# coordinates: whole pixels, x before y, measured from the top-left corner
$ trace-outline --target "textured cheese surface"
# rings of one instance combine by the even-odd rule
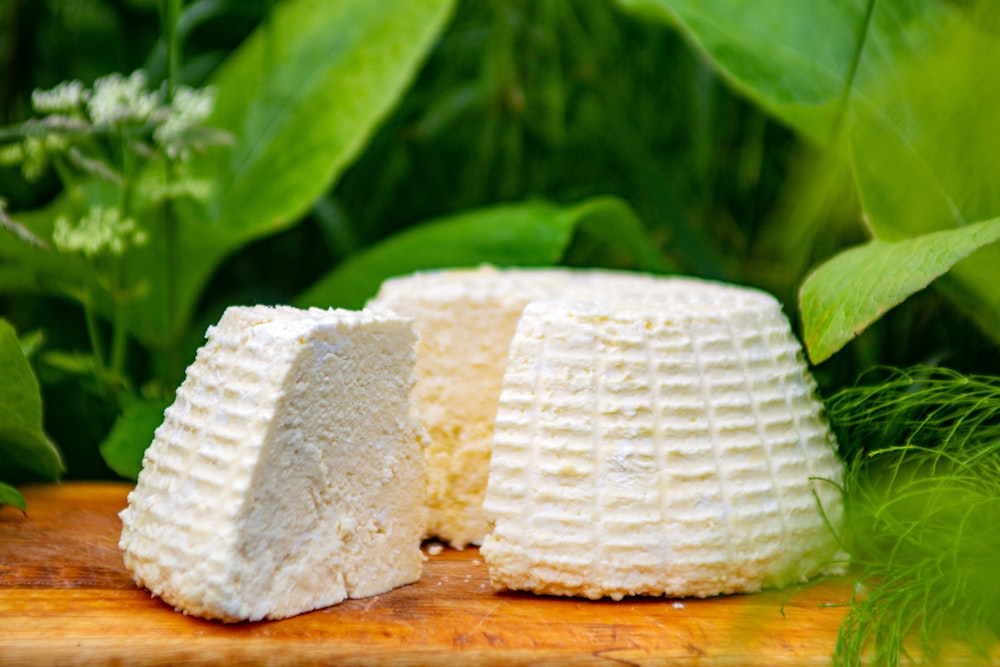
[[[411,407],[415,338],[410,321],[389,314],[259,307],[230,307],[207,337],[146,453],[138,482],[121,517],[123,526],[120,542],[126,565],[136,582],[184,613],[229,621],[282,618],[356,597],[373,595],[419,579],[422,569],[421,543],[427,475],[422,450],[427,438]]]
[[[429,271],[386,280],[369,305],[414,318],[414,328],[418,332],[415,399],[431,441],[427,449],[429,518],[426,536],[439,538],[458,548],[471,544],[480,544],[488,529],[482,510],[488,475],[493,428],[510,342],[524,306],[533,301],[567,296],[585,298],[687,294],[694,292],[744,293],[738,288],[689,278],[666,278],[637,273],[600,270],[541,269],[500,269],[487,266],[478,268]]]
[[[706,596],[759,590],[842,570],[844,560],[817,504],[817,497],[833,526],[842,518],[841,496],[833,484],[841,481],[842,469],[798,345],[777,302],[766,294],[745,290],[696,292],[650,303],[536,302],[526,308],[514,336],[495,423],[495,442],[484,512],[495,527],[480,549],[495,586],[546,594],[620,598],[626,595]]]

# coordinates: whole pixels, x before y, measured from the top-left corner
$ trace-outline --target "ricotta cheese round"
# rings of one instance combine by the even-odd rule
[[[427,437],[411,406],[415,339],[410,320],[384,313],[255,306],[229,308],[208,334],[145,454],[142,471],[123,511],[120,545],[133,580],[184,613],[226,621],[282,618],[354,598],[374,595],[417,580],[423,571],[420,545],[425,519],[426,470],[422,449]]]
[[[492,527],[481,548],[494,586],[546,594],[619,599],[627,595],[704,596],[760,590],[843,570],[845,559],[829,526],[840,523],[842,466],[798,344],[776,299],[754,289],[694,289],[650,300],[605,299],[537,302],[526,305],[512,340],[495,421],[495,439],[483,512]]]
[[[430,440],[427,448],[429,517],[425,536],[438,538],[457,548],[481,543],[489,528],[482,512],[493,440],[493,424],[511,340],[524,307],[533,301],[564,297],[591,299],[604,295],[613,297],[685,294],[693,291],[740,292],[737,287],[690,278],[664,277],[624,271],[553,268],[500,269],[486,265],[475,269],[450,269],[421,272],[386,280],[368,305],[413,318],[418,336],[415,399]]]

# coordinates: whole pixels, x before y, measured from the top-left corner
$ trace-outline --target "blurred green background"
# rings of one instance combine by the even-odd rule
[[[495,204],[538,199],[569,206],[593,197],[615,196],[634,210],[650,247],[673,271],[765,288],[782,300],[796,331],[801,331],[797,293],[806,275],[822,261],[868,238],[851,172],[835,154],[779,122],[725,79],[703,50],[692,47],[691,33],[646,12],[632,12],[605,0],[468,0],[458,2],[398,99],[332,184],[289,224],[249,238],[214,267],[195,302],[179,354],[186,365],[206,328],[229,304],[292,303],[326,273],[380,241],[423,222]],[[31,91],[76,78],[89,85],[100,75],[145,69],[154,84],[167,76],[167,56],[161,40],[160,5],[154,0],[5,0],[0,12],[0,125],[11,126],[31,116]],[[97,450],[124,409],[96,388],[92,379],[52,361],[51,350],[87,354],[89,343],[80,304],[45,291],[9,289],[0,293],[0,313],[22,336],[38,331],[41,343],[28,356],[41,385],[45,431],[64,454],[67,478],[114,477]],[[996,344],[938,291],[927,289],[892,311],[814,371],[825,394],[852,383],[861,371],[875,365],[945,364],[959,370],[994,374],[1000,367]],[[284,3],[271,1],[201,0],[186,4],[178,28],[181,58],[177,81],[192,86],[206,85],[231,53]],[[16,166],[0,169],[0,192],[13,218],[54,202],[63,188],[55,173],[29,183]],[[580,232],[561,260],[568,264],[631,268],[642,262]],[[135,391],[156,375],[156,349],[131,339],[128,373]]]

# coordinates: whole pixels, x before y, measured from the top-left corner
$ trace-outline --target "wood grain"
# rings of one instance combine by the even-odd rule
[[[619,602],[582,600],[493,591],[477,549],[450,550],[429,557],[421,581],[377,597],[355,600],[286,620],[228,625],[181,615],[135,586],[123,566],[117,544],[120,528],[117,513],[125,506],[128,484],[69,484],[22,488],[30,508],[26,516],[12,508],[0,508],[0,665],[76,664],[197,665],[236,663],[249,665],[320,664],[646,664],[681,663],[718,664],[829,664],[850,587],[844,583],[824,583],[793,593],[782,591],[699,600],[628,598]],[[966,662],[973,656],[958,645],[947,653],[953,661]]]

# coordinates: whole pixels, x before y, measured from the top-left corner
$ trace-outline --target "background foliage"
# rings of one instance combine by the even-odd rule
[[[128,359],[123,390],[110,400],[84,362],[91,351],[80,301],[51,286],[94,280],[86,266],[0,236],[0,313],[23,338],[37,333],[41,340],[29,359],[40,382],[45,432],[63,453],[67,477],[113,477],[99,445],[111,459],[154,422],[207,327],[229,304],[259,302],[357,306],[382,275],[418,267],[482,261],[616,266],[685,273],[763,287],[778,296],[804,338],[821,335],[801,330],[798,290],[819,263],[874,236],[903,259],[875,259],[906,285],[889,299],[874,296],[865,322],[847,321],[835,342],[811,350],[818,363],[846,342],[847,348],[815,368],[824,391],[835,391],[873,364],[947,363],[958,370],[995,371],[999,361],[988,316],[997,291],[991,277],[999,264],[984,256],[950,274],[948,289],[909,293],[932,280],[929,266],[896,242],[997,215],[990,149],[975,136],[1000,136],[962,90],[994,95],[1000,87],[984,87],[994,68],[996,19],[975,3],[868,1],[750,5],[659,0],[513,0],[341,3],[199,0],[184,5],[177,27],[180,84],[215,86],[218,106],[209,124],[234,134],[235,146],[209,149],[191,159],[191,174],[218,184],[210,202],[150,211],[176,221],[177,258],[159,256],[167,242],[159,238],[126,260],[131,276],[151,275],[148,296],[127,305]],[[153,84],[168,78],[170,68],[155,0],[10,0],[0,14],[2,124],[11,125],[31,116],[30,91],[75,78],[88,83],[107,72],[146,69]],[[14,220],[44,237],[50,233],[55,211],[74,202],[51,172],[35,183],[10,166],[0,170],[0,191]],[[835,265],[813,275],[803,289],[803,307],[829,314],[846,292],[865,293],[871,285]],[[948,246],[973,251],[996,236],[966,233]],[[97,303],[102,335],[113,326],[113,304]],[[181,270],[154,274],[150,268],[171,261]],[[913,61],[888,82],[886,68]],[[944,123],[964,117],[968,134]],[[937,54],[934,44],[967,44]]]

